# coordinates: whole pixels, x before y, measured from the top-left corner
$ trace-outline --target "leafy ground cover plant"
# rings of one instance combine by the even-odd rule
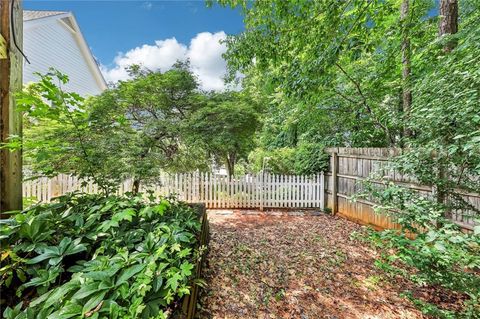
[[[0,274],[4,318],[164,318],[173,310],[181,297],[189,293],[191,275],[198,252],[195,248],[200,224],[197,215],[190,207],[173,199],[157,201],[148,201],[139,196],[126,197],[78,194],[64,195],[52,203],[34,206],[1,222],[1,242],[2,248]]]
[[[376,211],[388,215],[401,226],[401,230],[385,230],[381,232],[370,230],[367,238],[381,251],[381,257],[376,261],[376,265],[394,277],[399,276],[407,279],[418,287],[442,287],[458,297],[463,303],[461,312],[444,309],[435,302],[426,302],[422,296],[416,295],[409,291],[405,291],[405,297],[413,301],[425,314],[438,318],[480,318],[480,225],[475,226],[473,232],[465,232],[450,219],[445,217],[446,206],[431,199],[420,195],[415,192],[393,184],[379,185],[375,183],[366,183],[367,191],[377,202]]]

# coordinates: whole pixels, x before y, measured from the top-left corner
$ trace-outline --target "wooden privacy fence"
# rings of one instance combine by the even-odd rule
[[[206,204],[207,208],[315,208],[324,209],[325,198],[324,173],[312,176],[279,175],[269,174],[247,175],[239,177],[231,177],[199,172],[189,173],[165,174],[160,176],[156,185],[142,186],[139,191],[144,192],[148,190],[159,196],[166,196],[174,193],[178,199],[188,202],[201,202]],[[51,179],[46,178],[25,182],[23,186],[23,193],[25,197],[33,201],[48,202],[54,197],[77,190],[89,193],[97,193],[100,189],[92,183],[82,186],[80,180],[73,176],[60,175]],[[122,194],[133,189],[131,180],[126,180],[120,187],[117,193]]]
[[[387,148],[331,148],[327,150],[331,155],[329,172],[326,179],[327,205],[335,213],[358,222],[375,226],[379,228],[397,228],[390,218],[384,215],[375,213],[373,208],[375,204],[369,200],[359,199],[354,202],[350,198],[363,190],[363,181],[374,173],[384,177],[396,184],[416,191],[426,197],[434,196],[434,190],[431,186],[421,185],[411,176],[405,175],[387,166],[393,156],[400,155],[401,149]],[[452,219],[465,229],[472,229],[475,224],[474,218],[479,218],[474,211],[470,210],[452,212]],[[476,209],[480,209],[480,194],[464,192],[462,197]]]

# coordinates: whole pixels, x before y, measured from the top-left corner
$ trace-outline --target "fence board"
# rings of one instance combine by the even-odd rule
[[[266,174],[248,175],[237,177],[231,177],[215,175],[208,173],[190,173],[162,174],[156,184],[149,186],[141,185],[140,191],[152,190],[156,196],[164,196],[175,195],[180,200],[188,202],[204,202],[208,208],[311,208],[320,208],[324,200],[324,194],[325,184],[323,180],[323,175],[313,176],[290,176]],[[88,193],[100,193],[99,187],[90,181],[86,186],[81,187],[82,181],[74,176],[60,175],[51,179],[44,178],[24,182],[23,187],[24,196],[39,202],[48,202],[54,197],[78,190]],[[120,195],[131,191],[132,181],[126,180],[119,187],[116,193]]]
[[[374,204],[372,202],[361,201],[353,203],[349,200],[350,197],[362,191],[362,182],[373,173],[379,176],[387,177],[396,184],[416,191],[420,194],[428,197],[433,196],[434,191],[431,186],[420,185],[414,176],[408,176],[403,174],[388,167],[388,162],[395,156],[401,154],[402,150],[393,148],[331,148],[326,151],[336,156],[331,156],[329,173],[326,177],[324,189],[327,193],[327,207],[332,207],[335,211],[335,203],[338,198],[338,212],[339,214],[365,224],[370,224],[382,228],[394,228],[398,227],[386,216],[375,214],[372,208]],[[479,217],[474,211],[454,211],[452,219],[465,228],[471,229],[475,223],[474,219]],[[464,198],[478,210],[480,207],[480,194],[474,193],[467,193]],[[332,170],[336,167],[335,174]],[[333,175],[337,174],[335,180]]]

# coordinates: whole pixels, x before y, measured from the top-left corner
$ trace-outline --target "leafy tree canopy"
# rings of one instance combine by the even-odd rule
[[[210,95],[205,98],[205,105],[193,113],[187,124],[186,130],[190,138],[191,142],[199,142],[210,152],[218,163],[225,164],[231,176],[234,172],[234,167],[238,160],[247,156],[249,152],[254,146],[254,135],[260,125],[259,118],[259,112],[254,103],[237,93],[233,92],[215,93]]]

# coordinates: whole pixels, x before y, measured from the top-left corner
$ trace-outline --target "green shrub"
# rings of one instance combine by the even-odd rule
[[[295,173],[302,175],[311,175],[316,174],[322,171],[327,171],[329,163],[329,154],[325,153],[325,148],[322,144],[314,143],[309,143],[301,142],[295,152]]]
[[[251,152],[249,159],[251,166],[251,171],[258,172],[264,168],[267,172],[279,174],[313,175],[328,169],[329,160],[329,156],[325,151],[323,144],[302,142],[295,148],[278,148],[271,150],[265,150],[258,148]]]
[[[71,194],[59,198],[53,203],[35,206],[1,221],[0,238],[2,246],[0,276],[3,306],[8,305],[3,314],[5,318],[78,318],[82,317],[97,318],[164,318],[167,310],[174,301],[189,293],[190,276],[194,267],[194,260],[199,257],[195,247],[197,241],[196,234],[200,228],[200,222],[191,208],[172,199],[148,202],[138,196],[126,197]]]
[[[249,161],[251,164],[251,170],[254,172],[259,172],[263,169],[269,172],[279,174],[295,174],[294,170],[295,156],[295,150],[292,148],[280,148],[269,151],[262,149],[258,148],[250,153],[249,157]]]
[[[377,262],[378,266],[390,273],[403,276],[418,286],[440,286],[447,290],[464,296],[464,306],[462,312],[456,313],[416,298],[407,292],[406,296],[422,309],[424,313],[439,318],[480,318],[480,225],[476,225],[473,232],[464,232],[449,219],[445,217],[445,206],[410,190],[391,184],[384,188],[372,183],[366,183],[367,190],[378,202],[376,209],[379,213],[387,214],[403,228],[399,230],[386,230],[382,232],[371,231],[368,238],[377,246],[381,248],[382,256]]]

